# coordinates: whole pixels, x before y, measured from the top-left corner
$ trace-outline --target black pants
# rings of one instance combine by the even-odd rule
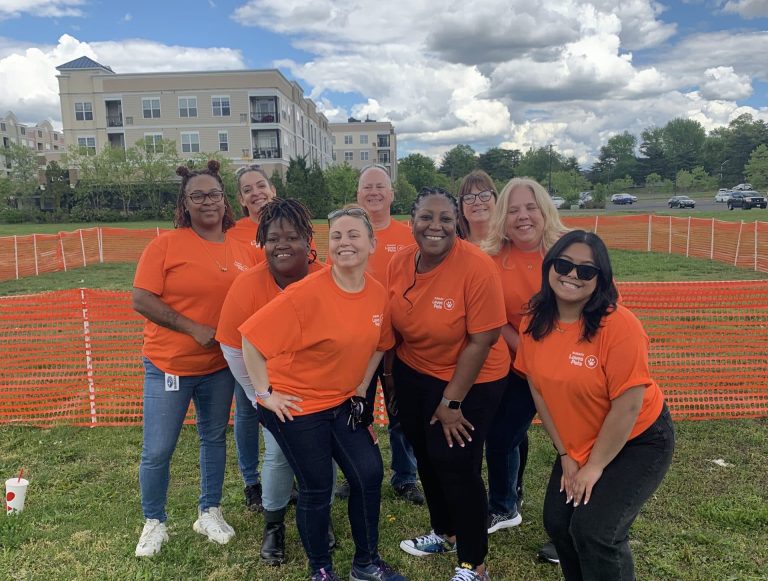
[[[544,525],[556,547],[563,573],[567,581],[630,581],[635,579],[633,561],[628,536],[629,530],[642,507],[662,481],[671,463],[675,441],[674,428],[666,404],[657,420],[641,434],[628,441],[611,463],[605,468],[601,477],[594,486],[589,503],[574,508],[572,503],[566,504],[566,493],[559,491],[562,472],[560,458],[555,459],[544,502]]]
[[[488,548],[487,521],[488,506],[486,489],[481,472],[484,443],[496,410],[506,387],[506,377],[492,382],[475,384],[465,398],[461,408],[464,416],[474,427],[471,441],[463,447],[456,445],[449,449],[440,423],[428,424],[440,402],[447,382],[418,372],[395,358],[393,373],[401,423],[406,436],[413,448],[430,515],[431,526],[436,533],[447,536],[457,535],[458,562],[477,566],[484,563]]]

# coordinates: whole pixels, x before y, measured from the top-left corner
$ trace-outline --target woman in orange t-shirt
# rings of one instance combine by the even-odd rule
[[[648,363],[648,339],[639,320],[618,301],[607,249],[599,236],[578,229],[564,235],[546,254],[543,264],[541,291],[532,298],[529,314],[525,319],[514,365],[527,376],[539,416],[559,455],[553,466],[544,502],[544,525],[557,550],[565,580],[596,579],[635,579],[628,533],[641,508],[659,486],[671,463],[675,438],[671,418],[658,385],[650,375]]]
[[[337,581],[328,546],[329,504],[335,471],[333,460],[338,464],[350,485],[348,512],[355,548],[350,579],[380,579],[384,581],[405,581],[378,555],[378,528],[383,470],[381,457],[371,425],[374,415],[364,396],[373,375],[385,352],[394,345],[387,305],[386,291],[366,270],[369,257],[374,252],[375,240],[371,223],[362,208],[346,208],[329,214],[329,252],[333,254],[333,266],[294,283],[240,326],[245,363],[254,389],[262,422],[278,442],[297,478],[299,495],[296,513],[297,525],[308,558],[313,581]],[[267,362],[279,357],[285,360],[284,364],[267,366]]]
[[[231,230],[230,235],[239,242],[248,245],[251,249],[256,260],[260,262],[265,259],[264,253],[257,240],[257,231],[259,223],[259,215],[262,208],[276,196],[276,191],[263,168],[256,163],[239,168],[235,174],[237,182],[237,200],[240,204],[244,216],[236,222],[235,227]]]
[[[510,363],[508,350],[500,338],[500,330],[506,321],[500,278],[492,260],[475,246],[457,237],[458,207],[456,198],[441,188],[423,188],[412,207],[413,234],[417,244],[399,251],[388,266],[387,283],[393,326],[400,338],[391,367],[385,370],[385,379],[393,381],[403,430],[413,447],[430,514],[433,532],[400,542],[400,548],[412,555],[421,556],[457,551],[459,564],[454,579],[488,579],[485,562],[488,544],[486,491],[481,472],[483,445],[493,416],[504,391]]]
[[[496,188],[492,179],[487,173],[481,170],[475,170],[463,178],[458,191],[459,207],[459,231],[462,237],[479,247],[484,239],[488,236],[491,219],[497,202],[497,195]]]
[[[194,401],[201,446],[201,491],[195,531],[220,544],[226,544],[235,534],[224,519],[220,509],[226,457],[226,434],[235,382],[214,336],[223,300],[235,277],[254,263],[245,247],[231,241],[226,231],[235,223],[219,173],[219,163],[212,159],[205,170],[195,172],[181,166],[176,173],[182,177],[174,222],[176,229],[158,237],[147,246],[137,266],[133,294],[133,308],[147,319],[144,330],[144,437],[139,476],[145,525],[136,550],[136,556],[150,556],[158,552],[167,539],[165,506],[167,494],[170,462],[190,401]]]
[[[499,195],[486,238],[481,245],[482,249],[491,256],[500,273],[508,322],[501,330],[513,358],[518,345],[520,322],[530,299],[541,287],[541,267],[545,253],[568,229],[563,225],[548,192],[537,182],[527,178],[514,178],[507,183]],[[508,385],[493,421],[486,443],[489,497],[489,533],[519,525],[522,520],[519,508],[522,503],[524,473],[527,460],[528,445],[527,432],[535,413],[535,407],[525,378],[511,370]],[[556,551],[550,542],[539,551],[539,558],[556,562]]]

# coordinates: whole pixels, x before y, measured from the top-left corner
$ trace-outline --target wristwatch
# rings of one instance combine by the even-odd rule
[[[441,402],[441,406],[442,405],[451,409],[456,410],[461,408],[462,401],[456,400],[450,400],[442,396]]]

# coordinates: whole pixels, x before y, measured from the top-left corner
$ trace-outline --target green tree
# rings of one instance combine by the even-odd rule
[[[69,185],[69,171],[60,166],[56,161],[50,161],[45,170],[46,188],[46,196],[52,197],[54,209],[69,209],[72,195],[71,189]]]
[[[287,198],[287,191],[284,179],[282,173],[276,168],[275,168],[270,178],[270,182],[274,187],[276,192],[276,196],[282,198]]]
[[[137,191],[144,196],[152,212],[157,219],[163,216],[163,192],[175,178],[175,170],[179,163],[175,141],[164,139],[158,143],[152,143],[144,140],[140,140],[126,151],[127,160],[135,170]]]
[[[566,159],[552,147],[542,147],[535,149],[532,148],[525,152],[516,170],[517,175],[521,177],[530,177],[546,187],[549,187],[549,181],[550,169],[551,173],[573,168],[566,168]]]
[[[357,169],[345,162],[340,165],[331,165],[323,172],[333,207],[340,208],[346,204],[356,200],[356,195],[360,173]]]
[[[748,180],[754,187],[763,191],[768,189],[768,146],[763,144],[758,146],[752,153],[745,167],[745,172]]]
[[[324,175],[322,170],[317,162],[313,162],[307,176],[307,190],[304,199],[305,203],[312,213],[315,218],[324,218],[334,209],[334,205],[331,199]]]
[[[16,196],[24,198],[32,195],[36,192],[38,185],[37,179],[39,166],[36,152],[25,146],[10,142],[4,152],[6,164],[10,164],[8,180],[10,180],[11,188]]]
[[[583,176],[579,172],[572,170],[567,171],[562,171],[554,172],[552,176],[553,189],[559,195],[563,197],[570,203],[576,203],[578,200],[578,193],[591,189],[591,183]]]
[[[478,160],[476,152],[471,146],[464,144],[459,144],[444,154],[439,168],[439,172],[449,177],[452,181],[457,180],[465,176],[477,167]]]
[[[603,182],[609,181],[616,176],[628,175],[634,178],[639,174],[639,168],[635,153],[637,138],[626,130],[623,133],[611,136],[606,145],[602,146],[598,160],[593,166],[591,174],[592,180]]]
[[[516,167],[520,163],[522,156],[520,150],[511,150],[495,147],[488,150],[478,156],[477,167],[490,175],[495,181],[505,183],[516,175]]]
[[[403,175],[412,186],[418,191],[423,187],[436,185],[437,177],[437,172],[434,161],[430,158],[421,154],[413,153],[403,158],[398,161],[398,175]]]
[[[676,175],[681,170],[690,170],[701,164],[701,159],[706,133],[702,125],[696,120],[680,118],[676,118],[667,123],[663,129],[663,134],[662,138],[665,156],[671,170]]]
[[[641,175],[656,174],[662,177],[671,177],[669,174],[668,162],[665,154],[663,137],[664,133],[663,128],[655,127],[648,127],[641,134],[641,143],[639,148],[641,156],[639,160]]]
[[[418,193],[416,189],[408,180],[405,175],[401,172],[398,176],[394,186],[395,198],[392,207],[392,214],[409,214],[412,205]]]

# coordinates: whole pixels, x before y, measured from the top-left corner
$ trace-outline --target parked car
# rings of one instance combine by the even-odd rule
[[[717,203],[726,203],[731,194],[731,191],[724,188],[720,188],[715,196],[714,201]]]
[[[634,195],[630,194],[629,194],[631,198],[633,203],[638,201],[638,197]]]
[[[551,198],[556,208],[559,209],[566,205],[566,200],[563,198],[559,196],[552,196]]]
[[[695,208],[695,200],[694,200],[687,196],[681,195],[677,195],[679,196],[674,196],[668,200],[668,204],[670,208]]]
[[[747,183],[743,183],[737,185],[732,188],[733,191],[751,191],[753,190],[753,186],[751,184]]]
[[[589,202],[593,201],[592,191],[585,191],[579,193],[579,200],[585,204]]]
[[[619,205],[633,204],[635,200],[630,194],[624,193],[618,193],[620,194],[615,194],[611,196],[611,203]]]
[[[768,205],[768,199],[755,191],[741,191],[737,192],[732,192],[726,203],[729,210],[732,210],[738,207],[744,209],[760,208],[765,209]]]

